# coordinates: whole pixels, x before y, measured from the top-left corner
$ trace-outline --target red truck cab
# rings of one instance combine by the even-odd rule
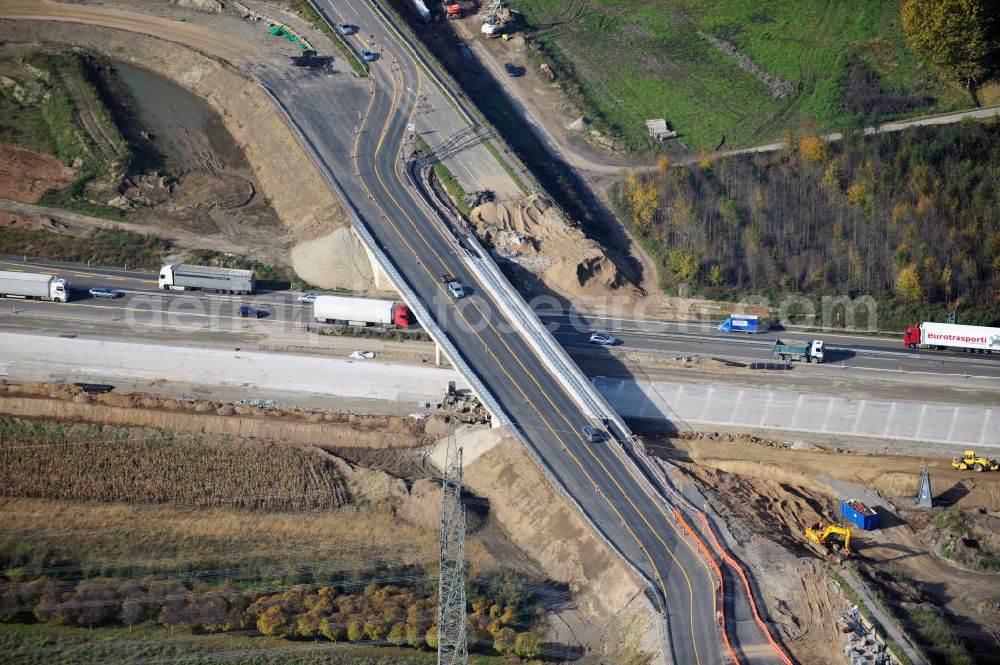
[[[908,328],[904,336],[904,346],[911,349],[915,349],[919,347],[921,343],[921,332],[919,324],[911,324]]]
[[[408,328],[416,322],[416,318],[411,311],[405,304],[397,303],[393,309],[393,324],[400,328]]]

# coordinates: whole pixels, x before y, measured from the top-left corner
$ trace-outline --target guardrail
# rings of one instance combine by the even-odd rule
[[[437,325],[426,308],[375,239],[337,179],[317,153],[312,143],[299,128],[284,105],[264,83],[257,81],[259,85],[278,107],[302,144],[307,150],[344,204],[352,220],[352,227],[365,245],[374,255],[390,277],[406,304],[413,310],[421,324],[435,342],[440,346],[452,365],[465,376],[473,390],[498,424],[508,424],[510,420],[493,395],[487,390],[480,377],[472,371],[446,334]]]

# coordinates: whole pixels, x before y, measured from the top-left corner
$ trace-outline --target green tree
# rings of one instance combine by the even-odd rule
[[[515,641],[515,652],[517,656],[526,659],[536,659],[541,653],[541,646],[540,641],[537,635],[531,632],[524,632],[518,634]]]
[[[718,264],[713,264],[709,273],[708,279],[711,284],[717,286],[722,283],[725,277],[725,273],[722,267]]]
[[[996,4],[990,0],[904,0],[901,8],[902,22],[909,44],[918,55],[942,70],[951,77],[964,81],[970,89],[980,80],[984,72],[983,59],[991,49],[990,38],[991,21],[995,20]]]

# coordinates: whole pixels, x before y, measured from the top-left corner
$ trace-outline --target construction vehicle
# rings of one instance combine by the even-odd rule
[[[773,346],[772,351],[773,356],[781,360],[806,361],[810,363],[823,363],[825,355],[825,345],[823,340],[811,340],[803,342],[797,342],[791,343],[776,339]]]
[[[446,17],[450,19],[455,18],[461,18],[462,14],[462,9],[456,0],[442,0],[442,9],[444,10]]]
[[[821,546],[832,544],[827,542],[830,536],[835,534],[843,537],[843,559],[849,557],[851,553],[850,547],[851,535],[851,529],[832,524],[827,525],[823,520],[805,530],[805,535],[809,541]]]
[[[978,472],[983,471],[997,471],[1000,467],[1000,462],[976,455],[975,451],[971,450],[965,450],[963,458],[954,457],[951,463],[952,467],[958,470],[966,470],[971,469]]]
[[[494,0],[490,5],[485,15],[483,24],[481,29],[482,33],[490,37],[496,37],[500,36],[502,27],[504,23],[502,16],[503,5],[501,0]]]

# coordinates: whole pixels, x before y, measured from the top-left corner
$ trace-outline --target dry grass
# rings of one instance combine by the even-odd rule
[[[0,485],[5,496],[134,503],[226,504],[240,507],[271,510],[333,509],[350,502],[344,479],[335,465],[312,452],[258,440],[235,440],[227,436],[177,435],[167,431],[54,422],[34,422],[5,418],[0,421]]]

